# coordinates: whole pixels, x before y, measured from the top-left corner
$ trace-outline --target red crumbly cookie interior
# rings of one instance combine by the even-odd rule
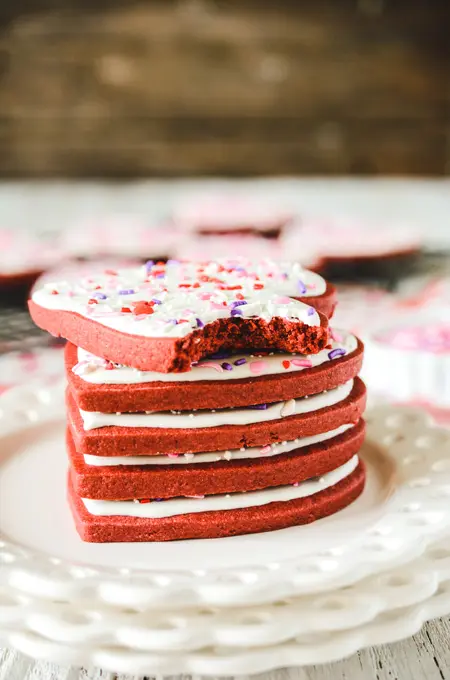
[[[363,491],[365,483],[365,469],[364,464],[361,460],[353,473],[335,485],[311,496],[285,502],[274,502],[258,507],[234,510],[192,513],[164,518],[153,519],[121,516],[96,516],[88,513],[81,498],[76,493],[69,477],[68,497],[78,533],[83,540],[89,542],[146,542],[225,537],[276,530],[298,525],[307,524],[319,519],[336,513],[354,502]]]

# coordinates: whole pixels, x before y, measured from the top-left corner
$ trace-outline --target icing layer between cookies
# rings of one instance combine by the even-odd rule
[[[179,498],[161,501],[154,501],[146,503],[130,501],[105,501],[89,499],[81,499],[90,514],[100,516],[125,516],[157,519],[161,518],[193,513],[231,510],[262,506],[270,503],[285,502],[314,495],[337,484],[351,474],[358,465],[359,459],[356,454],[345,464],[333,471],[319,478],[314,478],[295,486],[274,487],[258,491],[208,496],[201,498]]]
[[[113,364],[78,347],[78,363],[72,369],[74,373],[87,382],[95,384],[137,384],[155,382],[193,382],[201,380],[221,381],[292,372],[314,367],[352,353],[357,347],[357,341],[354,335],[340,331],[333,331],[334,337],[330,347],[312,355],[281,353],[271,353],[265,357],[252,354],[223,355],[218,359],[214,358],[200,361],[190,371],[183,373],[162,373],[150,371],[142,371],[132,368]]]
[[[177,465],[183,465],[202,464],[224,460],[229,461],[248,459],[258,459],[262,457],[270,457],[288,453],[294,450],[332,439],[353,427],[354,423],[349,423],[324,433],[301,438],[290,441],[282,442],[262,447],[252,447],[236,450],[199,453],[195,454],[190,453],[182,454],[160,455],[147,456],[143,455],[137,456],[97,456],[85,454],[84,459],[87,464],[93,466],[116,466],[123,465],[127,466],[138,465],[166,465],[170,466]]]
[[[346,399],[352,390],[354,381],[352,380],[329,391],[303,398],[269,404],[256,405],[252,407],[232,409],[170,412],[155,412],[140,414],[121,413],[117,414],[84,411],[80,409],[85,431],[109,426],[124,427],[175,428],[191,429],[213,427],[224,425],[243,425],[274,420],[289,416],[307,413],[328,407]]]

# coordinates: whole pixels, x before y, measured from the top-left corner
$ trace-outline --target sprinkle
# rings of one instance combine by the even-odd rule
[[[229,370],[227,371],[233,370],[233,366],[229,363],[228,362],[224,362],[223,364],[222,362],[222,368],[225,370]]]
[[[268,365],[266,361],[251,361],[249,365],[250,371],[254,374],[260,374],[262,373],[268,369]]]
[[[236,296],[237,299],[240,300],[244,300],[244,295],[240,293],[237,293]]]
[[[260,454],[262,455],[266,455],[271,452],[271,446],[269,445],[267,445],[260,449]]]
[[[235,308],[244,305],[245,305],[248,303],[244,300],[238,300],[231,302],[231,307]]]
[[[264,284],[260,283],[255,283],[253,286],[254,289],[256,290],[260,290],[264,288]]]
[[[218,372],[223,372],[223,368],[222,367],[219,363],[206,361],[208,362],[203,362],[198,364],[199,369],[200,368],[211,368],[217,371]]]
[[[94,292],[93,294],[93,298],[95,298],[103,300],[107,299],[107,295],[103,293],[99,292]]]
[[[261,404],[249,406],[247,407],[248,409],[261,410],[265,410],[269,407],[268,406],[265,402],[264,404]]]
[[[131,309],[126,307],[122,307],[121,310],[122,313],[131,313]]]
[[[342,348],[338,348],[331,350],[328,354],[329,359],[332,360],[336,358],[344,356],[346,354],[346,350]]]
[[[202,320],[198,318],[196,318],[197,327],[199,328],[203,328],[205,324],[204,324]]]
[[[119,290],[118,293],[120,295],[128,295],[136,293],[134,289],[122,289],[124,290]]]
[[[119,274],[114,270],[110,269],[106,269],[104,273],[107,275],[112,276],[116,276]]]
[[[286,369],[288,369],[290,367],[291,363],[289,360],[283,360],[282,362],[282,366]]]
[[[289,399],[291,400],[286,401],[281,409],[280,413],[281,417],[289,416],[294,414],[296,410],[296,403],[294,399]]]
[[[308,316],[310,316],[314,315],[316,311],[314,307],[309,307],[308,310]]]
[[[330,329],[330,334],[332,339],[337,342],[343,342],[343,336],[334,329]]]
[[[302,280],[298,280],[297,285],[298,291],[303,295],[307,293],[307,289],[303,281]]]
[[[88,304],[98,304],[98,301],[95,299],[92,298],[88,300]]]
[[[51,293],[53,295],[57,295],[60,293],[56,290],[52,290]]]
[[[206,497],[203,495],[197,494],[199,495],[190,495],[186,496],[186,498],[195,499],[203,499]]]
[[[147,273],[149,273],[152,268],[153,268],[154,264],[155,264],[153,260],[148,260],[145,264],[145,268]]]
[[[239,359],[235,361],[234,360],[234,365],[237,366],[239,366],[247,363],[247,361],[244,357]]]
[[[297,482],[293,483],[294,488],[295,487],[298,487],[299,486],[299,482]]]
[[[179,454],[173,453],[171,454],[167,454],[169,458],[178,458]]]
[[[162,301],[158,299],[154,298],[152,298],[151,302],[153,302],[155,304],[162,304]]]
[[[215,359],[225,359],[230,357],[231,355],[231,353],[226,351],[221,351],[223,352],[217,352],[211,355],[210,358]]]
[[[289,304],[292,302],[291,298],[290,298],[286,296],[281,296],[277,298],[276,301],[279,304]]]
[[[149,315],[154,313],[154,311],[153,307],[151,303],[146,301],[142,301],[135,303],[133,306],[133,313],[140,316],[143,315]]]
[[[230,461],[232,457],[232,455],[230,451],[226,451],[223,455],[223,458],[228,461]]]
[[[292,359],[291,362],[293,365],[303,367],[312,367],[313,365],[311,360],[306,358],[304,359]]]

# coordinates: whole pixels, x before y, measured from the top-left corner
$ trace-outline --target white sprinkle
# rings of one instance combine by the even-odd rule
[[[286,401],[282,407],[280,413],[281,417],[289,416],[294,414],[296,410],[296,404],[294,399],[289,399],[291,400]]]

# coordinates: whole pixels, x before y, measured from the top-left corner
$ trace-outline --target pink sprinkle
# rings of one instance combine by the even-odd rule
[[[211,298],[212,294],[213,293],[202,293],[197,297],[202,300],[209,300]]]
[[[206,497],[203,495],[190,495],[185,497],[195,499],[203,499]]]
[[[252,361],[254,362],[250,362],[249,366],[250,370],[253,374],[260,374],[267,370],[268,370],[268,365],[266,361]]]
[[[286,296],[280,296],[282,297],[278,297],[276,301],[280,304],[287,304],[291,303],[292,299]]]
[[[292,359],[291,362],[293,365],[303,367],[312,367],[312,361],[309,359]]]
[[[212,302],[211,304],[211,308],[215,310],[223,310],[224,308],[225,307],[221,304],[216,303]]]
[[[167,454],[169,458],[178,458],[179,454]]]
[[[271,446],[269,445],[266,446],[260,449],[260,453],[261,455],[265,455],[271,452]]]
[[[105,370],[113,370],[114,368],[114,364],[112,362],[108,361],[105,365]]]
[[[298,487],[299,486],[299,482],[297,482],[293,483],[294,488],[295,487]]]
[[[216,362],[203,362],[199,364],[198,365],[199,368],[211,368],[217,371],[218,372],[223,372],[224,368],[223,370],[222,365]]]
[[[334,329],[330,329],[330,335],[332,339],[336,342],[343,342],[343,336],[335,330]]]

